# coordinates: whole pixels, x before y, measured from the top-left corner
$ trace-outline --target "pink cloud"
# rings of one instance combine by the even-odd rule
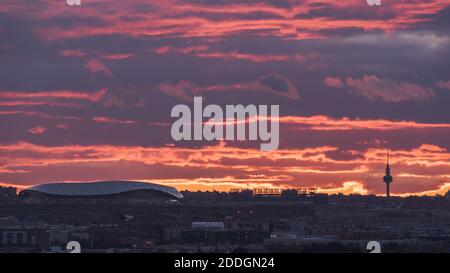
[[[231,52],[212,52],[198,53],[194,55],[202,58],[213,58],[229,60],[242,60],[254,62],[267,62],[282,61],[286,61],[292,58],[288,55],[264,55],[244,53],[240,53],[239,51],[235,51]],[[293,57],[292,60],[300,60],[297,58]]]
[[[134,56],[134,54],[128,53],[108,53],[97,51],[74,50],[71,49],[65,49],[67,50],[62,50],[58,53],[62,56],[67,57],[93,57],[95,56],[102,59],[107,60],[121,60],[130,58]],[[91,62],[91,65],[95,66],[99,66],[98,61],[94,59],[92,59],[88,62]],[[102,64],[100,64],[104,66],[106,65]]]
[[[59,52],[60,55],[66,57],[83,57],[88,55],[89,54],[85,51],[81,50],[71,50],[67,49],[69,50],[63,50]]]
[[[69,125],[67,124],[57,124],[55,127],[59,129],[65,130],[69,130]]]
[[[326,77],[324,81],[324,84],[329,87],[341,88],[342,87],[345,85],[343,81],[340,78],[336,77]]]
[[[215,51],[211,51],[208,46],[201,45],[199,46],[194,46],[181,48],[177,48],[170,46],[165,46],[154,49],[153,48],[153,52],[157,54],[162,55],[173,53],[178,54],[190,55],[202,58],[222,59],[229,60],[243,60],[253,62],[271,62],[288,61],[290,60],[298,62],[303,62],[306,58],[301,54],[286,55],[264,54],[260,54],[244,53],[237,50],[227,52]]]
[[[441,88],[444,89],[450,90],[450,80],[446,82],[445,82],[441,80],[441,81],[438,82],[437,81],[436,86]]]
[[[105,75],[112,76],[112,72],[111,71],[107,66],[96,59],[91,59],[86,63],[86,67],[90,72],[95,74],[100,73],[107,74]]]
[[[194,84],[190,82],[186,81],[180,81],[179,83],[175,84],[164,83],[157,85],[157,89],[166,94],[173,97],[188,101],[192,100],[193,94],[197,88],[198,87]]]
[[[182,54],[189,54],[208,51],[209,47],[210,46],[202,45],[197,45],[199,46],[179,47],[165,46],[157,48],[153,50],[154,53],[162,55],[171,53]]]
[[[27,131],[30,133],[36,135],[42,135],[47,129],[46,127],[38,126],[31,128]]]
[[[382,101],[396,103],[394,102],[413,101],[428,101],[436,96],[433,90],[416,84],[403,82],[398,83],[390,79],[384,78],[379,78],[373,75],[365,75],[361,79],[349,77],[346,80],[346,84],[349,88],[350,93],[356,95],[365,97],[372,101]]]
[[[105,54],[101,55],[102,60],[103,59],[110,60],[121,60],[130,58],[134,56],[134,54],[122,53],[115,53],[113,54]]]

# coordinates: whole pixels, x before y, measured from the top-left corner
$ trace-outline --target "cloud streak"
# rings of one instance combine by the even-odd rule
[[[328,77],[324,80],[324,84],[330,87],[341,88],[347,87],[351,94],[364,97],[371,101],[382,101],[391,103],[395,103],[407,101],[413,101],[420,102],[429,100],[436,97],[436,95],[432,89],[415,84],[403,82],[398,83],[390,79],[384,78],[379,78],[373,75],[364,75],[361,79],[349,77],[346,78],[345,83],[339,78]]]
[[[0,91],[0,99],[28,99],[37,100],[52,99],[75,100],[82,100],[94,103],[100,101],[107,92],[107,89],[102,89],[97,92],[82,92],[66,90],[59,90],[39,92],[5,91]]]
[[[195,95],[200,95],[215,92],[248,92],[246,91],[255,92],[264,92],[283,97],[294,100],[298,100],[300,96],[299,92],[293,83],[286,77],[277,73],[272,73],[255,80],[257,81],[239,83],[203,86],[199,86],[193,83],[186,81],[181,81],[176,84],[170,84],[166,83],[158,85],[157,89],[166,94],[174,97],[188,101],[191,101]]]

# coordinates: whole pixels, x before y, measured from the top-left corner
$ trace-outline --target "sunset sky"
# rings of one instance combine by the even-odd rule
[[[266,1],[240,0],[82,0],[82,6],[67,6],[65,0],[0,0],[0,184],[21,187],[50,182],[110,180],[140,180],[170,185],[182,190],[223,190],[252,187],[318,187],[321,192],[332,193],[383,194],[385,187],[382,181],[388,148],[394,181],[391,187],[392,194],[444,194],[450,186],[450,0],[382,0],[382,6],[372,7],[363,0],[270,0]],[[280,104],[280,149],[270,152],[260,151],[258,141],[173,141],[169,132],[174,119],[170,117],[172,107],[180,103],[192,105],[194,96],[202,96],[205,104]]]

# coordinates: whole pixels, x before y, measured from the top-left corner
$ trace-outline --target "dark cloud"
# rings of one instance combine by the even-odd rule
[[[427,21],[419,23],[415,27],[418,29],[422,29],[430,31],[436,31],[448,35],[450,32],[450,6],[447,6],[441,10],[436,13],[425,14],[417,16],[418,19],[424,19]]]

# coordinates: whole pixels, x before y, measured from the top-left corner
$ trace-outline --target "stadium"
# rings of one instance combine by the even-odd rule
[[[70,182],[64,183],[52,183],[36,185],[19,192],[19,198],[25,203],[67,203],[78,202],[91,203],[108,202],[121,203],[125,202],[132,203],[170,203],[177,202],[184,197],[178,190],[172,187],[152,183],[133,181],[99,181],[93,182],[74,183]]]

